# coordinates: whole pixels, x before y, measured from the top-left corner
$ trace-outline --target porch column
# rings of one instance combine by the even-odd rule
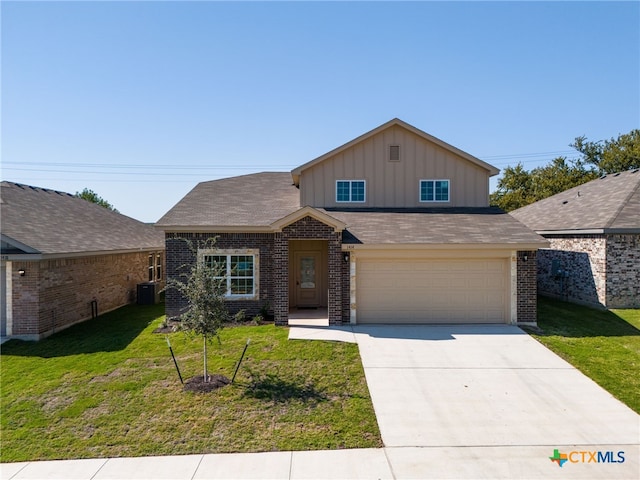
[[[328,307],[329,325],[342,325],[342,268],[344,260],[341,248],[341,233],[333,233],[328,243],[328,286],[329,290]]]
[[[273,293],[274,295],[274,319],[276,325],[284,326],[288,325],[289,297],[288,279],[289,273],[289,251],[288,238],[280,232],[275,234],[274,247]]]

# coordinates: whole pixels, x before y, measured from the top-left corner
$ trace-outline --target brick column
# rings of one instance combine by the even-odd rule
[[[329,325],[342,325],[342,287],[343,267],[344,261],[341,249],[341,234],[334,232],[328,243],[328,282],[329,292],[328,305]]]
[[[518,323],[537,323],[537,251],[517,251],[517,319]]]
[[[289,274],[289,248],[287,236],[280,232],[275,234],[274,246],[273,279],[273,290],[274,296],[273,300],[274,306],[274,319],[276,325],[285,326],[288,324],[289,296],[288,278]]]

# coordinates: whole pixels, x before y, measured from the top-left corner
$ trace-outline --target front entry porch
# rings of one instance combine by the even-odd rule
[[[328,308],[324,307],[325,308],[294,308],[289,310],[288,325],[291,326],[329,326],[329,317]]]
[[[346,263],[341,249],[343,225],[321,212],[317,212],[309,207],[305,207],[294,216],[290,215],[279,224],[273,224],[282,230],[276,233],[274,241],[273,292],[275,324],[287,326],[291,315],[293,321],[320,321],[335,325],[342,325],[343,297],[342,280]]]

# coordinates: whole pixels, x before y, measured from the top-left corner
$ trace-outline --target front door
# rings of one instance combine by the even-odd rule
[[[321,252],[295,252],[294,258],[295,264],[296,288],[296,306],[300,308],[317,308],[320,304],[321,287],[320,282],[320,274]]]

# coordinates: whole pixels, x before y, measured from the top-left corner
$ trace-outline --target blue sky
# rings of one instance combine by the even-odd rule
[[[91,188],[125,214],[146,222],[156,221],[200,181],[260,171],[288,171],[394,118],[399,118],[500,168],[522,161],[528,169],[547,162],[559,155],[576,156],[568,145],[580,134],[592,140],[607,139],[640,127],[640,2],[289,2],[2,2],[0,7],[2,34],[2,179],[71,192]]]

